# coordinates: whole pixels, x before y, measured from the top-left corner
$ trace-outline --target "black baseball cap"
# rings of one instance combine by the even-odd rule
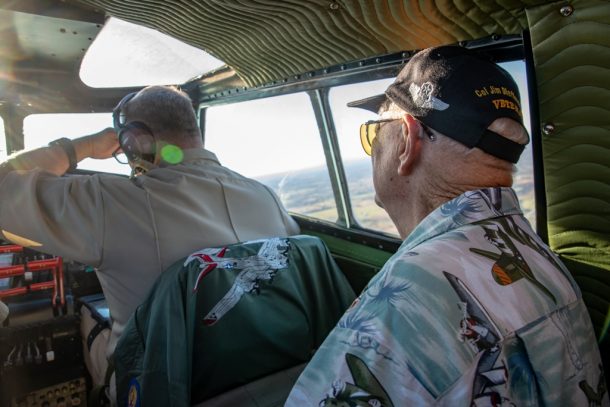
[[[423,50],[413,56],[383,94],[348,103],[348,107],[359,107],[378,113],[381,107],[388,99],[429,127],[471,148],[478,147],[487,153],[515,164],[526,146],[515,142],[487,129],[494,120],[503,117],[511,118],[523,125],[522,112],[518,87],[509,73],[490,60],[486,59],[463,47],[455,46],[443,46]]]

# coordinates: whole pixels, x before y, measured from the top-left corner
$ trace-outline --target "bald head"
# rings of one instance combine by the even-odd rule
[[[197,118],[190,99],[187,94],[173,87],[163,86],[149,86],[140,91],[137,95],[126,104],[124,111],[127,121],[141,121],[148,125],[156,136],[160,138],[178,145],[201,141],[201,135],[197,123]]]

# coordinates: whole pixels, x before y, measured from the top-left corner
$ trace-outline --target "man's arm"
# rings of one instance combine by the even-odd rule
[[[94,266],[99,264],[102,255],[101,244],[103,237],[103,216],[99,216],[103,208],[99,181],[93,177],[59,177],[71,166],[68,154],[61,145],[54,145],[16,154],[0,165],[0,237],[32,247],[44,252],[56,254]],[[74,161],[80,161],[88,157],[103,159],[111,156],[118,146],[117,136],[113,129],[106,129],[97,133],[76,139],[71,142],[74,149]],[[38,169],[44,171],[16,171]]]
[[[5,162],[0,165],[0,181],[9,172],[13,170],[28,170],[38,168],[45,170],[59,176],[64,174],[70,168],[70,161],[68,155],[62,146],[58,145],[39,148],[14,154]],[[107,128],[99,132],[78,138],[71,141],[75,154],[76,162],[79,162],[86,158],[103,159],[111,157],[113,152],[119,147],[117,133],[111,128]]]

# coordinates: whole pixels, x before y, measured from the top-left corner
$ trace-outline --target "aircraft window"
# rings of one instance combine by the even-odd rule
[[[319,132],[309,97],[304,92],[275,97],[207,108],[206,115],[205,144],[206,148],[216,153],[222,164],[246,176],[256,179],[269,186],[277,193],[284,205],[289,211],[335,222],[338,216]]]
[[[62,137],[66,137],[71,139],[96,132],[107,127],[112,127],[112,118],[110,113],[90,113],[74,114],[35,114],[27,116],[24,121],[24,147],[27,149],[35,148],[48,145],[49,142]],[[130,175],[130,169],[128,165],[120,164],[113,158],[103,160],[85,159],[78,164],[78,168],[87,170]]]
[[[362,109],[349,108],[345,105],[351,101],[382,93],[394,79],[384,79],[370,82],[346,85],[332,88],[329,93],[329,99],[345,169],[353,212],[357,222],[363,227],[396,235],[396,230],[388,215],[374,203],[374,192],[372,178],[372,168],[370,159],[362,150],[359,139],[359,127],[361,123],[377,118],[375,114]],[[514,179],[513,187],[517,193],[526,218],[535,226],[535,214],[533,166],[531,143],[529,143],[519,161]],[[527,130],[531,134],[525,65],[522,60],[499,64],[510,73],[518,84],[521,95],[523,112]]]
[[[346,103],[384,92],[388,85],[392,83],[394,79],[384,79],[370,82],[353,84],[332,88],[329,93],[329,100],[337,133],[338,140],[347,180],[353,212],[357,222],[363,227],[380,231],[397,236],[396,228],[385,211],[375,204],[374,195],[371,160],[362,149],[359,137],[359,126],[366,121],[376,119],[377,115],[364,109],[348,108]]]
[[[6,139],[5,136],[4,123],[2,118],[0,118],[0,161],[4,161],[6,159],[7,155]]]
[[[111,17],[106,23],[89,48],[82,61],[80,72],[81,80],[88,86],[100,88],[175,84],[180,84],[211,70],[223,66],[223,62],[213,57],[202,50],[154,30]]]

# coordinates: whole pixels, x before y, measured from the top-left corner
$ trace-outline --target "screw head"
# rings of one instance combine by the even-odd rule
[[[555,130],[555,125],[552,123],[545,123],[542,128],[543,132],[545,135],[549,135],[553,133]]]
[[[567,5],[560,8],[560,14],[565,17],[566,17],[570,16],[573,13],[574,9],[571,5]]]

